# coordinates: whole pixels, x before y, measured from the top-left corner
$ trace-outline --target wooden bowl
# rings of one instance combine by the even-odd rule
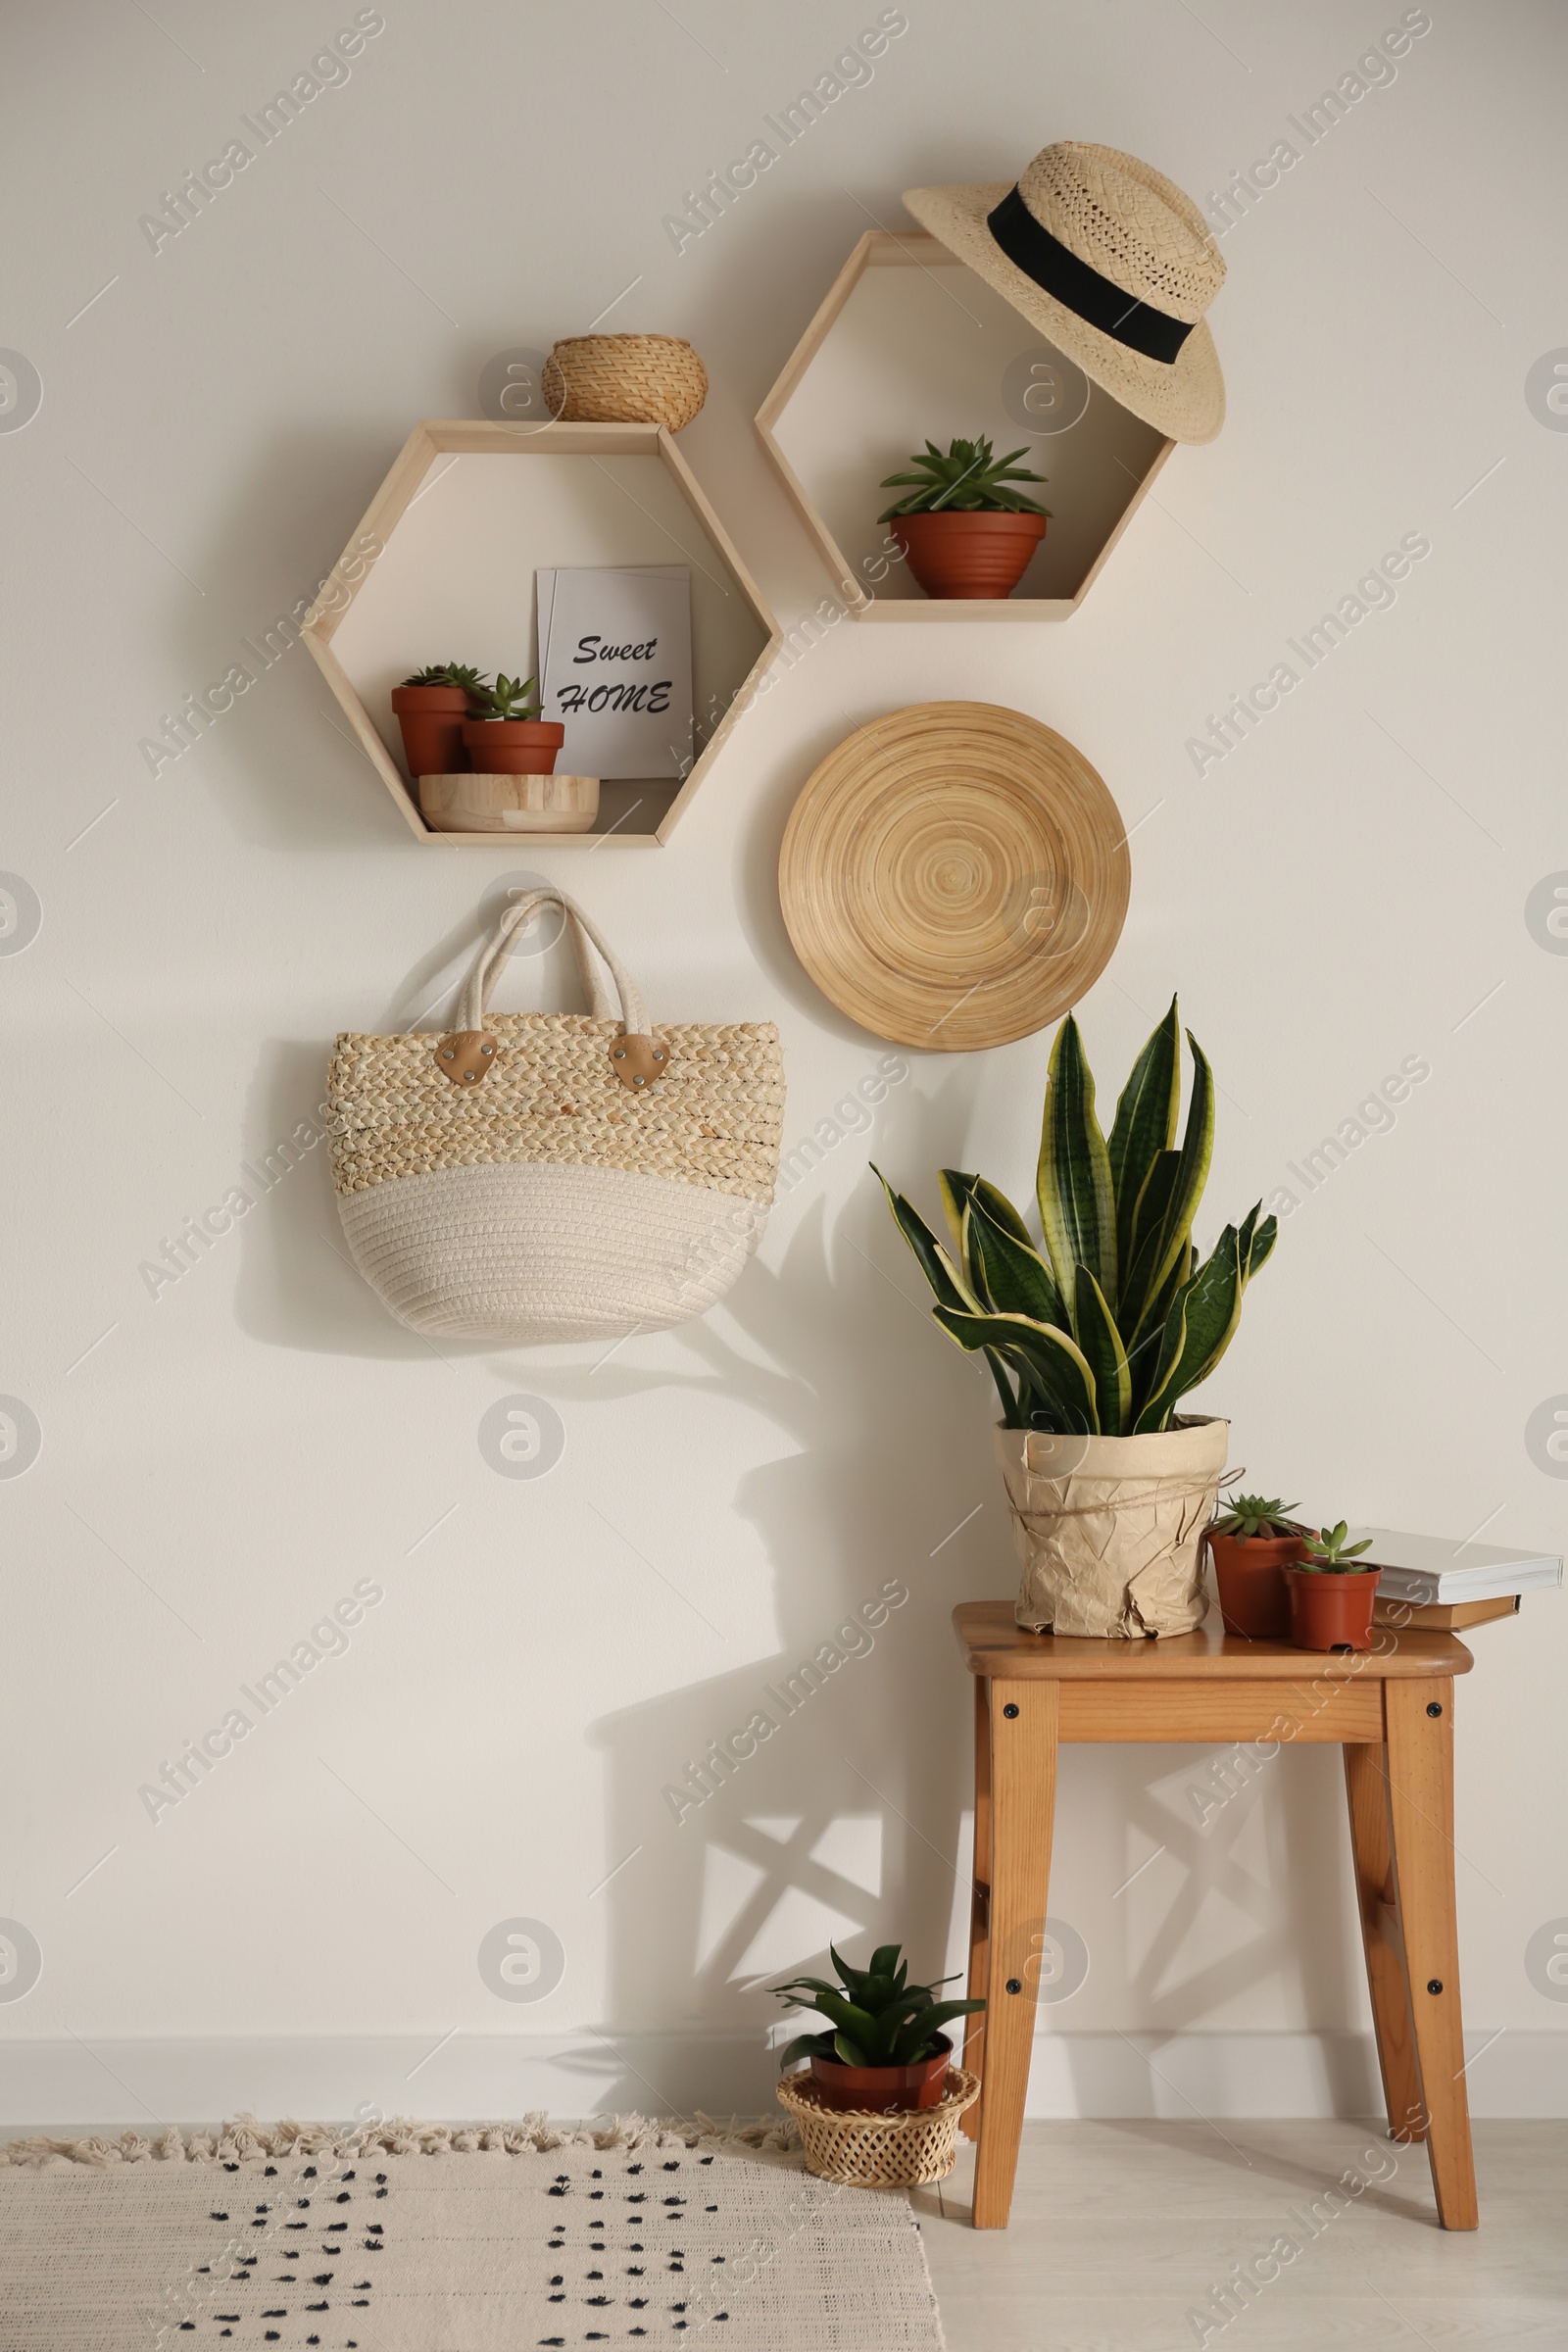
[[[419,807],[430,828],[445,832],[587,832],[593,829],[599,809],[600,779],[566,774],[490,774],[464,772],[422,776],[418,780]]]

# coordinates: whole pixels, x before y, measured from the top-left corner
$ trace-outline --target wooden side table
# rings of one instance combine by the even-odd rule
[[[1224,1635],[1215,1617],[1192,1636],[1129,1642],[1054,1638],[1019,1629],[1009,1601],[960,1604],[953,1619],[965,1663],[976,1681],[975,1856],[968,1990],[989,2004],[968,2022],[963,2063],[982,2078],[982,2097],[962,2126],[978,2142],[973,2226],[993,2230],[1007,2226],[1023,2118],[1047,1901],[1059,1741],[1341,1742],[1344,1747],[1353,1858],[1374,2022],[1391,2134],[1400,2141],[1426,2140],[1442,2226],[1468,2230],[1478,2220],[1461,2032],[1452,1842],[1453,1677],[1471,1669],[1472,1655],[1451,1633],[1379,1631],[1381,1652],[1318,1654]]]

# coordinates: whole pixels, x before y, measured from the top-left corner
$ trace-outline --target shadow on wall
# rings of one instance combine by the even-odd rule
[[[841,1216],[834,1266],[824,1246],[825,1202],[812,1206],[775,1272],[754,1262],[727,1302],[740,1334],[732,1346],[718,1316],[690,1328],[690,1344],[710,1368],[672,1384],[745,1403],[785,1431],[795,1449],[743,1478],[733,1507],[759,1530],[773,1564],[778,1646],[770,1655],[601,1720],[592,1735],[607,1756],[607,1854],[634,1857],[601,1897],[611,1912],[608,2037],[651,2019],[682,2017],[709,2030],[758,2028],[754,2112],[767,2111],[772,2074],[761,2031],[781,2013],[754,1988],[866,1930],[906,1935],[919,1967],[939,1975],[954,1917],[965,1907],[958,1841],[967,1782],[967,1702],[946,1620],[956,1599],[998,1587],[995,1508],[945,1544],[989,1494],[985,1397],[956,1350],[950,1364],[911,1289],[902,1296],[863,1254],[883,1207],[870,1179]],[[580,2061],[600,2082],[597,2103],[636,2103],[651,2087],[599,2047]],[[666,1496],[645,1540],[706,1615],[706,1598],[681,1572]],[[608,1365],[593,1384],[627,1398],[671,1380]],[[665,2107],[684,2104],[682,2084],[653,2084]],[[933,1448],[932,1429],[960,1428],[962,1442]]]

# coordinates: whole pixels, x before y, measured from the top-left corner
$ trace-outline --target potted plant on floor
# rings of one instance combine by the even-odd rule
[[[988,436],[953,440],[945,457],[928,439],[925,454],[910,457],[914,471],[885,477],[882,487],[913,486],[908,495],[884,512],[878,521],[890,523],[914,578],[930,598],[942,600],[1002,599],[1011,595],[1046,530],[1050,513],[1012,485],[1045,478],[1013,465],[1023,448],[996,460]]]
[[[907,1964],[897,1942],[878,1947],[864,1971],[850,1966],[830,1945],[830,1955],[841,1979],[838,1986],[807,1976],[772,1989],[790,2008],[814,2010],[829,2022],[824,2031],[797,2035],[779,2054],[781,2073],[808,2055],[810,2076],[821,2103],[837,2110],[867,2110],[878,2114],[926,2109],[941,2102],[953,2045],[939,2029],[952,2019],[985,2009],[984,1999],[935,2000],[943,1979],[931,1985],[906,1984]]]
[[[444,662],[416,671],[392,691],[391,704],[400,726],[410,777],[462,771],[467,763],[464,746],[464,728],[474,701],[484,692],[484,681],[475,667]]]
[[[478,687],[475,697],[479,714],[464,723],[463,740],[475,771],[486,774],[551,774],[565,737],[563,724],[539,720],[535,678],[524,680],[499,673],[493,687]]]
[[[1304,1558],[1306,1531],[1287,1515],[1290,1508],[1277,1499],[1238,1494],[1205,1533],[1214,1569],[1225,1632],[1253,1640],[1288,1640],[1291,1622],[1290,1596],[1281,1570]]]
[[[1335,1649],[1370,1650],[1374,1597],[1381,1571],[1379,1567],[1355,1568],[1351,1563],[1370,1547],[1371,1538],[1349,1545],[1346,1521],[1304,1538],[1305,1558],[1282,1571],[1290,1590],[1292,1641],[1298,1648],[1324,1651]]]
[[[1213,1082],[1208,1063],[1189,1031],[1194,1085],[1179,1149],[1180,1031],[1176,1000],[1144,1048],[1123,1090],[1108,1141],[1096,1120],[1094,1084],[1073,1015],[1063,1020],[1051,1053],[1037,1179],[1044,1252],[1005,1195],[980,1177],[944,1170],[941,1195],[956,1254],[952,1259],[911,1205],[882,1179],[893,1213],[936,1295],[935,1319],[961,1348],[986,1354],[1004,1409],[997,1435],[1023,1573],[1016,1613],[1019,1624],[1063,1635],[1130,1637],[1190,1632],[1207,1612],[1199,1551],[1224,1468],[1227,1423],[1177,1412],[1183,1397],[1209,1378],[1238,1328],[1245,1289],[1274,1249],[1278,1222],[1255,1206],[1201,1259],[1190,1237],[1213,1152]]]

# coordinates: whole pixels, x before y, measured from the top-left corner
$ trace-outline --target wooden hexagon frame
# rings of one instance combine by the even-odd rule
[[[1002,399],[1002,365],[1053,350],[1034,327],[926,231],[862,234],[755,419],[760,440],[850,610],[861,620],[1063,620],[1080,606],[1175,444],[1094,386],[1072,435],[1066,508],[1054,484],[1042,495],[1056,516],[1017,594],[1005,600],[941,601],[925,599],[889,557],[880,526],[867,523],[886,499],[876,484],[925,439],[1000,431],[1011,436],[999,450],[1030,437]],[[1036,452],[1070,454],[1065,432],[1037,439]],[[852,532],[867,533],[877,534],[874,553],[849,552]]]
[[[695,795],[782,639],[777,622],[667,430],[654,424],[559,423],[527,427],[486,420],[423,421],[414,429],[301,631],[368,757],[416,838],[429,845],[503,849],[514,856],[520,847],[594,849],[602,842],[662,846]],[[427,825],[412,787],[332,642],[360,601],[411,507],[442,477],[431,468],[464,456],[591,459],[608,481],[615,478],[604,461],[626,458],[654,459],[697,527],[701,554],[627,488],[625,497],[643,517],[643,525],[627,525],[643,545],[601,560],[639,563],[686,559],[724,599],[737,598],[732,634],[746,615],[761,639],[751,659],[736,654],[711,732],[655,826],[632,832],[627,813],[597,832],[440,832]],[[470,658],[444,639],[423,649],[423,659]],[[702,710],[698,613],[694,609],[694,700]],[[718,560],[729,584],[719,580],[704,557]],[[543,563],[558,560],[547,547],[528,560]],[[662,779],[661,793],[673,789],[673,779]]]

